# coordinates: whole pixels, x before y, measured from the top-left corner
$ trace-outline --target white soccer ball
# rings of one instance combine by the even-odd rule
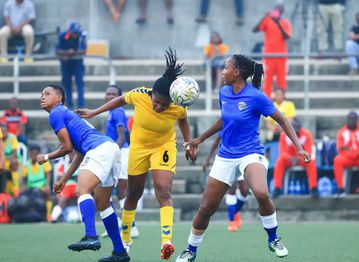
[[[191,105],[196,102],[196,101],[199,97],[200,91],[198,84],[195,80],[189,77],[181,76],[183,77],[179,77],[171,84],[169,93],[171,98],[172,102],[177,105],[186,107]]]

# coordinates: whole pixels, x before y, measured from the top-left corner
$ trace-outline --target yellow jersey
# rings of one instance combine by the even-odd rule
[[[290,101],[284,100],[279,106],[275,101],[274,104],[275,106],[278,110],[280,112],[285,116],[290,119],[294,118],[296,115],[296,109],[294,103]],[[268,117],[265,119],[274,123],[275,122],[272,118]]]
[[[134,105],[134,115],[133,128],[131,134],[131,147],[150,148],[155,148],[169,142],[175,142],[175,124],[177,120],[185,118],[187,114],[187,109],[183,107],[172,104],[164,111],[160,113],[154,112],[151,99],[149,93],[153,90],[145,87],[140,87],[129,91],[131,92],[126,93],[125,98],[126,103]]]
[[[31,161],[30,166],[31,170],[29,171],[33,174],[35,174],[39,173],[40,167],[40,165],[36,162],[34,165]],[[52,168],[50,163],[48,162],[46,162],[42,165],[43,167],[44,172],[50,172]],[[28,173],[28,166],[24,166],[22,170],[22,175],[24,178],[27,177]]]
[[[2,133],[1,128],[0,130],[0,138],[1,140],[3,136]]]

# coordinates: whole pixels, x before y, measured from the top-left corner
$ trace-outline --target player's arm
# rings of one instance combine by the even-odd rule
[[[267,13],[258,23],[252,30],[252,32],[254,32],[255,33],[260,31],[260,27],[264,19],[267,18]]]
[[[180,129],[185,143],[190,141],[191,137],[190,132],[190,128],[189,123],[187,117],[186,117],[182,119],[178,119],[178,125]],[[197,152],[190,149],[192,148],[185,146],[185,156],[187,160],[188,160],[190,157],[192,161],[195,161],[197,158]]]
[[[276,23],[280,30],[282,35],[285,40],[289,39],[292,36],[290,35],[291,33],[286,31],[280,23],[280,19],[278,18],[272,18],[272,20]]]
[[[74,111],[78,114],[79,114],[80,117],[85,118],[91,118],[97,115],[115,108],[123,106],[127,104],[125,100],[125,96],[124,95],[115,98],[101,106],[93,110],[85,109],[78,109]]]
[[[282,113],[277,110],[270,117],[276,121],[282,128],[286,135],[290,138],[293,143],[298,154],[302,157],[303,161],[308,162],[310,162],[311,158],[310,154],[308,152],[304,151],[295,132],[295,131],[290,122]]]
[[[50,159],[55,159],[63,156],[73,151],[73,146],[70,137],[66,128],[62,128],[57,132],[57,136],[60,142],[60,145],[58,149],[54,151],[47,154],[39,154],[37,157],[37,161],[40,165],[44,163]]]
[[[123,126],[118,126],[117,128],[117,132],[118,138],[116,142],[118,144],[121,149],[125,141],[125,127]]]
[[[208,155],[203,164],[203,169],[206,170],[209,165],[210,161],[210,160],[214,154],[217,150],[219,144],[221,140],[221,138],[222,137],[218,136],[217,137],[211,146],[210,151]]]

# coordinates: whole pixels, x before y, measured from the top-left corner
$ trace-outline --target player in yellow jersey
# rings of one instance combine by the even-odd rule
[[[76,111],[81,117],[90,118],[108,110],[128,104],[134,105],[134,118],[133,127],[130,139],[130,143],[128,167],[128,184],[127,195],[122,216],[122,239],[129,246],[132,242],[130,235],[132,223],[135,218],[137,203],[143,193],[147,172],[151,170],[153,175],[153,179],[156,196],[160,206],[160,214],[162,237],[161,259],[169,259],[174,251],[174,247],[171,242],[173,225],[173,206],[171,196],[171,188],[176,165],[175,124],[177,120],[185,142],[190,140],[190,132],[186,108],[172,104],[169,94],[169,89],[171,84],[177,77],[183,73],[182,64],[177,64],[177,57],[170,47],[166,54],[166,72],[159,78],[155,82],[152,89],[143,87],[137,88],[127,93],[126,95],[115,98],[105,104],[94,110],[82,109]],[[196,157],[196,153],[186,150],[186,158],[190,158],[194,161]]]

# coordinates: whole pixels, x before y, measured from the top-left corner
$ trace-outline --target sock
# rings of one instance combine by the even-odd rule
[[[275,211],[272,215],[266,216],[260,216],[264,228],[268,235],[268,242],[271,242],[278,238],[277,235],[277,222],[276,213]]]
[[[162,244],[166,243],[167,242],[171,242],[172,237],[173,221],[173,216],[174,210],[172,206],[167,206],[160,208],[160,213],[161,229],[162,235],[161,233],[162,240]]]
[[[205,230],[197,230],[193,228],[192,227],[188,240],[188,250],[194,253],[197,253],[197,249],[200,243],[202,242]]]
[[[226,197],[227,210],[228,214],[229,221],[234,221],[235,215],[235,214],[237,211],[237,199],[235,195],[227,194]]]
[[[121,199],[117,202],[119,202],[120,209],[123,210],[124,208],[125,198]]]
[[[136,227],[135,221],[133,221],[132,226],[132,227]]]
[[[47,200],[46,203],[47,219],[50,220],[52,216],[51,215],[52,211],[53,203],[51,200]]]
[[[100,211],[100,216],[102,220],[108,234],[113,244],[114,250],[114,252],[119,253],[123,253],[124,249],[122,242],[118,225],[117,216],[113,208],[111,206],[106,209],[102,211]]]
[[[85,230],[86,236],[92,237],[96,237],[97,235],[95,224],[95,219],[96,207],[93,198],[90,194],[84,194],[79,197],[77,202],[82,216],[82,220],[85,226]]]
[[[248,196],[245,197],[239,192],[237,195],[236,211],[237,212],[239,212],[243,206],[246,201],[247,201],[248,197]]]
[[[122,238],[124,242],[129,243],[131,242],[131,237],[130,235],[132,227],[132,224],[135,218],[136,213],[136,209],[134,210],[128,210],[124,209],[122,215]]]
[[[16,198],[19,195],[20,191],[20,181],[19,172],[17,171],[12,171],[11,173],[13,184],[13,193]]]
[[[52,221],[57,221],[58,219],[61,215],[63,211],[61,207],[58,205],[54,206],[54,207],[52,211],[51,218],[52,216]]]

